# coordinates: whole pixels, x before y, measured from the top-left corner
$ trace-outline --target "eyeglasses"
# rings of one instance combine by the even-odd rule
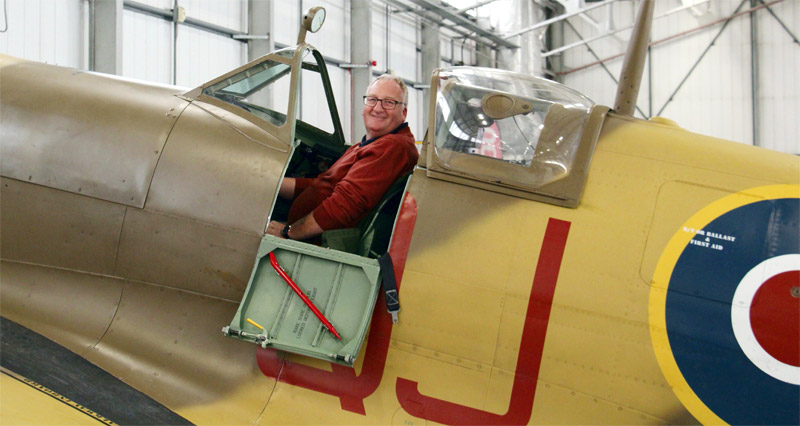
[[[380,101],[383,109],[387,110],[391,110],[397,107],[398,104],[405,104],[401,102],[390,99],[380,99],[375,97],[369,96],[363,96],[363,100],[364,104],[368,106],[373,107],[377,105],[378,101]]]

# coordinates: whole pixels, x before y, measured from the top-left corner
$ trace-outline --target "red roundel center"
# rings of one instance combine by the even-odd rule
[[[800,270],[781,272],[768,280],[759,288],[754,296],[750,310],[750,319],[755,337],[764,350],[776,359],[791,366],[800,367],[800,297],[796,297],[800,285]]]

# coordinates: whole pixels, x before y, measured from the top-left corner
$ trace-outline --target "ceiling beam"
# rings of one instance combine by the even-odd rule
[[[518,48],[519,46],[501,37],[493,31],[485,29],[481,27],[467,18],[457,14],[440,5],[433,3],[428,0],[408,0],[426,10],[436,14],[443,18],[451,21],[457,24],[463,28],[471,32],[479,35],[488,40],[490,40],[495,47]]]
[[[481,7],[494,2],[498,0],[484,0],[476,3],[471,6],[457,10],[455,13],[459,15],[462,14],[467,11],[477,8]]]
[[[574,11],[574,12],[563,14],[528,27],[503,36],[505,40],[534,30],[540,28],[545,27],[555,22],[567,19],[574,16],[579,15],[600,7],[610,5],[618,0],[607,0],[600,3]]]
[[[429,10],[412,6],[398,0],[381,0],[383,3],[391,5],[397,9],[392,13],[413,13],[431,22],[439,25],[443,28],[456,34],[462,38],[470,39],[475,41],[480,44],[486,45],[496,49],[496,46],[494,42],[467,29],[457,24],[447,25],[441,25],[442,20],[440,15],[436,14]]]

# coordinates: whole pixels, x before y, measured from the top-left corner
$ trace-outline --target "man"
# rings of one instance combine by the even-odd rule
[[[299,178],[283,178],[278,196],[293,201],[288,216],[287,224],[271,221],[267,228],[267,234],[295,240],[305,240],[316,237],[326,230],[355,227],[362,218],[378,203],[385,192],[398,177],[412,170],[419,157],[414,137],[405,121],[407,113],[408,91],[402,79],[389,75],[382,75],[372,82],[366,92],[362,114],[366,130],[366,134],[360,143],[352,146],[325,172],[313,179]]]

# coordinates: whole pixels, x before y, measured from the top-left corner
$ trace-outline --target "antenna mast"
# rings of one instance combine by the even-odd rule
[[[642,77],[650,33],[655,2],[654,0],[642,0],[639,9],[629,43],[620,75],[616,100],[614,106],[614,111],[619,114],[632,116],[635,108]]]

